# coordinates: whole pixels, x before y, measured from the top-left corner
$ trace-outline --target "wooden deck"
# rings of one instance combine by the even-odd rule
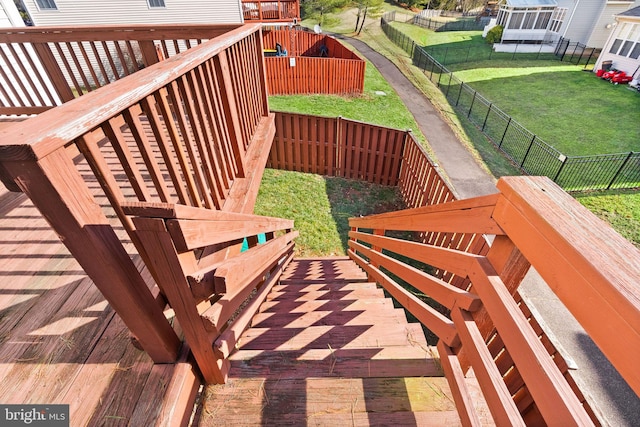
[[[291,263],[253,320],[252,327],[243,334],[239,349],[230,357],[232,366],[228,384],[207,386],[199,413],[199,422],[201,426],[220,425],[457,425],[461,424],[447,383],[439,366],[436,349],[428,346],[420,324],[407,322],[404,310],[395,308],[380,288],[366,281],[366,275],[348,258],[298,259]]]
[[[182,362],[174,365],[154,365],[148,355],[132,345],[129,332],[121,320],[25,195],[20,193],[9,193],[3,186],[0,193],[0,332],[0,402],[7,404],[70,404],[71,425],[175,425],[181,422],[188,404],[178,400],[177,396],[194,393],[199,385],[189,363]]]

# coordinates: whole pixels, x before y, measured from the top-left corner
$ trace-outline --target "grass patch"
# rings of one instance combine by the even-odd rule
[[[574,195],[579,202],[603,220],[609,223],[614,229],[640,249],[640,192],[632,190],[613,190],[615,191],[593,192]]]
[[[296,229],[301,233],[296,240],[295,256],[302,257],[346,255],[349,226],[347,218],[403,209],[402,199],[396,188],[371,184],[366,182],[294,172],[266,169],[260,188],[254,212],[260,215],[280,217],[294,220]]]
[[[372,64],[367,62],[365,73],[364,93],[360,96],[310,95],[269,96],[270,109],[277,111],[291,112],[334,117],[338,116],[403,130],[410,129],[424,142],[424,137],[419,130],[414,118],[404,105],[395,91]]]

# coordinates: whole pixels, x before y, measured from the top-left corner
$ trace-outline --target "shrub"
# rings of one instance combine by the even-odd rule
[[[503,31],[503,26],[497,25],[496,25],[487,32],[486,38],[486,42],[490,44],[496,43],[500,42],[502,37]]]

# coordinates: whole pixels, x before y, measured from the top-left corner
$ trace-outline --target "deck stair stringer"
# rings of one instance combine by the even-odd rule
[[[252,320],[251,326],[240,338],[238,348],[229,358],[231,366],[227,384],[208,386],[203,396],[199,419],[199,425],[361,425],[460,425],[460,420],[440,364],[436,347],[428,345],[420,323],[408,323],[404,310],[396,307],[353,261],[345,257],[293,259]]]

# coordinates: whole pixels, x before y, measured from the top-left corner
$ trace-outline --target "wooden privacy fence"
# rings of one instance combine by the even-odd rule
[[[409,132],[378,126],[342,118],[331,118],[291,113],[276,112],[276,136],[267,163],[267,167],[285,170],[320,174],[362,180],[383,185],[398,185],[402,156]]]
[[[167,58],[238,27],[240,25],[184,25],[139,25],[135,26],[109,25],[78,27],[31,27],[7,28],[0,30],[0,115],[37,114],[158,62],[160,58]]]
[[[534,267],[634,390],[640,392],[640,379],[635,356],[640,350],[640,291],[632,286],[640,271],[640,252],[546,177],[506,177],[498,182],[499,194],[427,206],[350,220],[349,255],[421,322],[439,337],[438,349],[463,425],[480,425],[474,406],[474,397],[467,387],[465,379],[471,367],[497,425],[591,425],[600,422],[575,384],[564,361],[516,291],[530,266]],[[422,238],[398,237],[402,236],[438,234],[445,235],[496,235],[490,248],[451,247],[446,240],[429,242]],[[405,290],[404,284],[409,284],[438,304],[427,303]],[[461,280],[441,280],[443,270]]]
[[[163,313],[167,289],[148,288],[107,217],[114,212],[153,275],[158,277],[153,264],[123,207],[124,202],[167,203],[234,213],[251,213],[275,129],[273,115],[268,112],[259,23],[239,27],[221,36],[110,84],[0,132],[0,175],[7,188],[27,194],[154,361],[169,362],[176,360],[180,343]],[[233,254],[239,242],[234,240],[217,246],[208,256],[209,262],[223,262],[228,250]],[[106,196],[110,209],[103,212],[100,204]]]
[[[263,34],[263,45],[269,49],[275,49],[277,43],[287,52],[287,56],[281,57],[265,57],[265,63],[269,92],[272,95],[311,94],[345,94],[362,93],[364,89],[364,82],[365,62],[333,37],[316,34],[291,28],[274,30],[265,30]]]

